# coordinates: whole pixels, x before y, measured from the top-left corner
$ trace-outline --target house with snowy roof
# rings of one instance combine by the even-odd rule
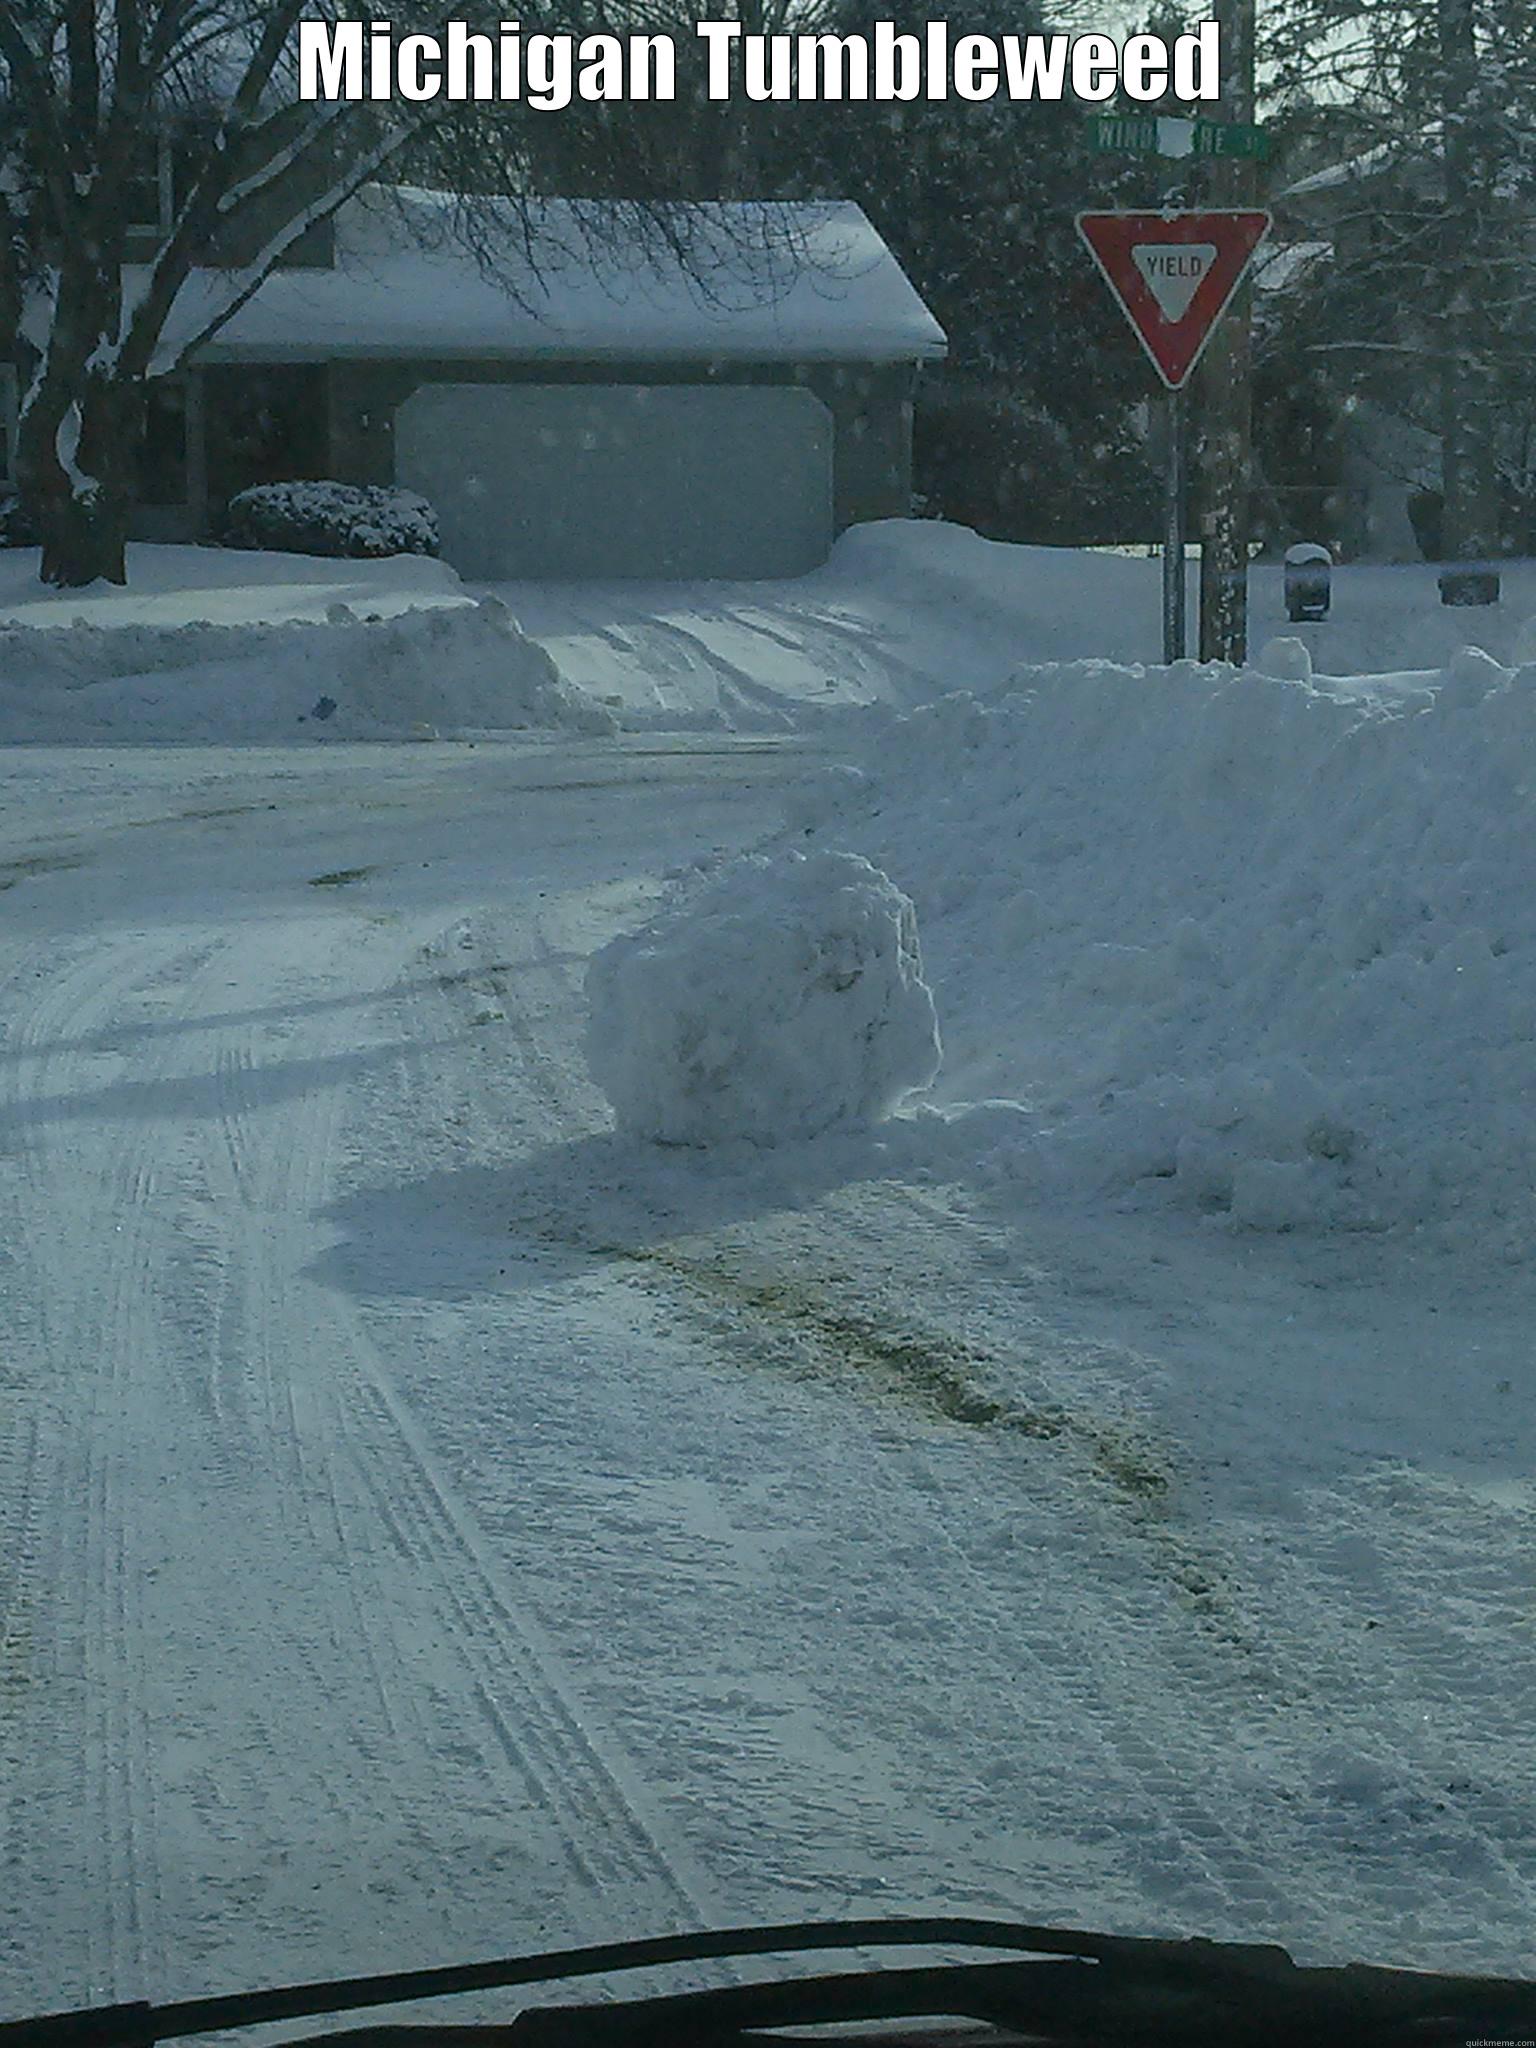
[[[815,567],[843,527],[910,511],[912,396],[921,365],[944,355],[945,336],[864,214],[852,204],[708,205],[660,226],[637,209],[558,200],[482,206],[469,238],[449,196],[424,191],[366,187],[196,350],[182,371],[154,385],[134,530],[139,539],[194,540],[216,535],[229,497],[253,483],[324,478],[413,489],[436,507],[445,557],[470,579],[593,577],[782,577]],[[206,329],[229,275],[210,266],[185,288],[166,339],[171,350]]]
[[[1326,281],[1330,270],[1354,273],[1362,309],[1358,353],[1349,359],[1354,387],[1333,424],[1341,487],[1329,492],[1336,541],[1355,557],[1407,561],[1438,556],[1442,458],[1438,356],[1444,345],[1435,271],[1445,190],[1444,130],[1438,121],[1424,127],[1411,151],[1392,143],[1368,148],[1299,177],[1271,199],[1278,230],[1267,264],[1256,273],[1257,287],[1281,293]],[[1536,186],[1513,158],[1491,185],[1491,196],[1503,210],[1514,266],[1536,259]],[[1533,419],[1528,402],[1513,397],[1501,406],[1506,480],[1528,470]],[[1505,506],[1508,544],[1528,552],[1536,532],[1536,498],[1528,485]],[[1386,287],[1372,295],[1373,276]]]

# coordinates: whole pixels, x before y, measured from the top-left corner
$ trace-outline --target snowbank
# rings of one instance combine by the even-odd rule
[[[0,624],[0,743],[100,741],[282,741],[298,738],[387,739],[466,731],[550,728],[597,734],[615,730],[612,714],[562,683],[549,657],[525,636],[504,606],[488,601],[405,611],[390,619],[361,618],[346,604],[332,603],[326,624],[75,624],[47,629]]]
[[[853,527],[840,537],[822,577],[853,589],[899,592],[933,624],[946,618],[970,665],[969,641],[981,644],[982,670],[950,674],[950,687],[986,689],[985,654],[1001,628],[1012,637],[1010,664],[1090,658],[1130,662],[1156,661],[1161,644],[1161,561],[1141,550],[1075,549],[990,541],[956,525],[930,520],[890,520]],[[1295,636],[1306,648],[1314,668],[1335,677],[1439,668],[1470,642],[1508,663],[1527,661],[1536,622],[1536,560],[1501,561],[1501,603],[1487,607],[1446,607],[1441,601],[1435,563],[1343,563],[1333,570],[1331,612],[1325,621],[1295,626],[1287,620],[1282,563],[1256,562],[1249,574],[1250,649],[1260,648],[1275,635]],[[1193,618],[1197,599],[1198,563],[1192,553],[1186,578]]]
[[[468,605],[472,601],[453,568],[439,560],[417,554],[348,562],[276,551],[249,552],[208,546],[135,544],[127,550],[128,583],[124,588],[98,583],[81,590],[56,590],[38,582],[38,549],[0,549],[0,624],[63,628],[84,622],[102,627],[323,623],[332,606],[343,602],[365,617],[389,618],[420,607]]]
[[[525,628],[549,651],[566,679],[613,706],[629,728],[761,730],[825,728],[853,708],[908,710],[960,688],[986,698],[1005,690],[1018,664],[1098,659],[1131,663],[1156,661],[1161,645],[1161,564],[1145,555],[1004,544],[936,520],[895,520],[858,525],[839,536],[827,564],[806,576],[783,582],[508,584],[497,586]],[[1296,628],[1287,622],[1279,564],[1257,564],[1250,580],[1251,646],[1284,634],[1300,643],[1312,667],[1340,683],[1356,676],[1398,674],[1420,688],[1469,640],[1511,666],[1536,659],[1536,561],[1502,563],[1504,602],[1482,610],[1444,607],[1434,565],[1342,565],[1335,571],[1333,609],[1328,620]],[[1197,598],[1194,559],[1188,577],[1191,607]]]
[[[889,871],[916,900],[945,1035],[947,1100],[990,1098],[987,1111],[950,1127],[950,1147],[1065,1195],[1166,1203],[1256,1229],[1433,1225],[1443,1234],[1523,1249],[1536,1213],[1536,806],[1536,666],[1512,671],[1469,649],[1436,674],[1330,689],[1307,682],[1297,650],[1270,648],[1250,671],[1187,663],[1160,670],[1087,663],[1022,670],[995,704],[956,694],[893,724],[869,751],[864,777],[823,777],[797,796],[796,841],[853,847]]]
[[[621,935],[594,957],[589,969],[588,1063],[614,1108],[620,1130],[647,1139],[699,1145],[736,1138],[768,1143],[884,1118],[906,1093],[931,1081],[940,1057],[932,1000],[923,979],[912,903],[887,878],[863,860],[840,853],[745,857],[728,864],[697,892],[672,902],[639,933]]]

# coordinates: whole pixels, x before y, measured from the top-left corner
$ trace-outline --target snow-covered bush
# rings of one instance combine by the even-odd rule
[[[922,976],[913,904],[884,874],[859,857],[832,852],[735,859],[701,888],[672,901],[642,930],[618,937],[595,956],[588,969],[588,1059],[623,1131],[645,1139],[700,1145],[737,1138],[768,1144],[885,1118],[907,1092],[926,1086],[938,1069],[939,1047],[932,998]]]
[[[439,546],[438,522],[432,506],[420,495],[391,487],[301,481],[255,486],[236,495],[229,502],[224,537],[228,546],[326,556],[372,558],[400,554],[437,554]]]

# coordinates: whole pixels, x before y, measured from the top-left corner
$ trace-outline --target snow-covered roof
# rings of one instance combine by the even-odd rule
[[[689,210],[686,253],[593,203],[549,200],[505,212],[505,256],[497,261],[515,289],[487,274],[452,229],[452,202],[439,194],[370,188],[336,215],[336,267],[279,269],[198,354],[203,361],[410,357],[908,361],[944,355],[943,332],[864,213],[855,204],[717,204]],[[230,284],[227,275],[197,272],[181,295],[172,324],[184,336],[195,335]]]
[[[1291,184],[1278,196],[1287,200],[1304,197],[1356,183],[1388,167],[1394,160],[1395,152],[1389,144],[1379,144],[1350,159],[1332,164]]]
[[[1275,196],[1281,201],[1304,199],[1360,185],[1385,173],[1422,175],[1429,170],[1437,171],[1444,159],[1444,125],[1439,121],[1426,124],[1419,132],[1417,143],[1406,137],[1380,142],[1347,159],[1330,165],[1300,179]],[[1495,196],[1505,200],[1518,197],[1525,188],[1523,169],[1511,162],[1494,181]]]
[[[1315,264],[1332,257],[1333,249],[1331,242],[1317,240],[1303,240],[1269,247],[1258,256],[1253,273],[1256,288],[1267,291],[1285,290],[1295,283]]]

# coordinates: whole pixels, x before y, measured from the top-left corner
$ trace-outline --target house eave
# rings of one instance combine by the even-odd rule
[[[893,367],[945,360],[948,346],[931,343],[875,348],[833,344],[774,351],[760,349],[674,348],[647,345],[643,338],[627,346],[598,344],[537,349],[511,349],[458,341],[447,335],[414,343],[382,347],[365,341],[220,344],[215,338],[194,353],[188,367],[332,362],[409,363],[459,362],[511,366],[562,365],[596,363],[631,364],[637,361],[680,366],[702,363],[763,368],[855,363],[875,367]]]

